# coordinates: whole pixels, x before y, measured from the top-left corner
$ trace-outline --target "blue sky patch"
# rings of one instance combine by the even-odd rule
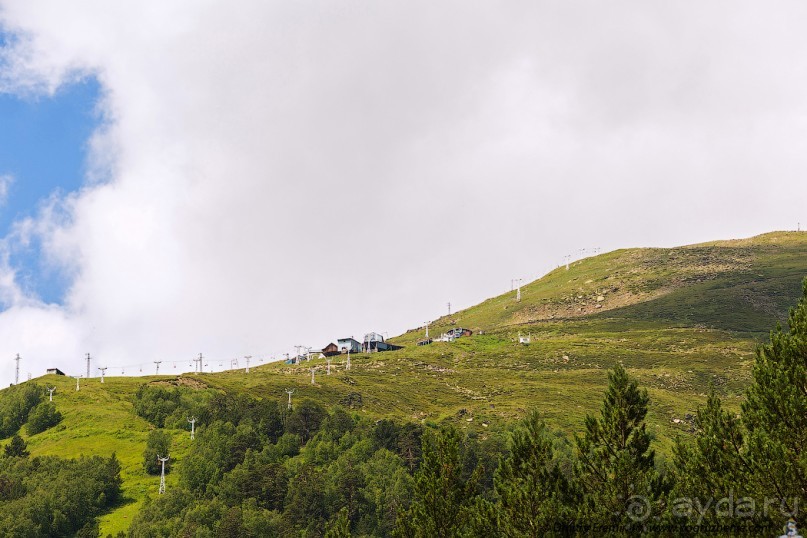
[[[7,236],[16,221],[36,214],[39,206],[55,192],[66,193],[78,190],[84,182],[89,138],[102,119],[95,113],[95,105],[99,97],[99,85],[93,78],[85,80],[60,89],[53,97],[43,96],[31,98],[0,93],[0,176],[12,176],[13,180],[8,187],[5,201],[0,208],[0,235]],[[60,302],[68,285],[65,276],[47,268],[42,262],[40,245],[34,243],[27,248],[14,249],[10,264],[18,270],[20,284],[27,290],[34,293],[46,302]]]

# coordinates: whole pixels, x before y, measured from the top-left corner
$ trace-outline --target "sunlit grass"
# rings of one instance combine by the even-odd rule
[[[619,251],[576,262],[522,288],[522,302],[509,293],[436,321],[430,326],[433,335],[461,325],[485,333],[419,348],[413,344],[423,337],[423,330],[411,331],[392,340],[407,347],[396,352],[352,355],[352,369],[345,372],[344,357],[334,357],[331,375],[326,375],[326,360],[318,359],[299,365],[271,364],[234,372],[187,375],[218,389],[286,403],[286,388],[295,388],[294,402],[308,397],[328,406],[362,402],[353,409],[366,417],[451,423],[482,436],[498,431],[533,408],[538,410],[548,424],[570,437],[582,433],[585,415],[599,412],[609,370],[618,360],[649,390],[650,406],[647,422],[658,453],[669,458],[675,437],[691,435],[692,423],[685,416],[694,414],[712,387],[722,396],[728,409],[737,409],[750,379],[755,347],[798,300],[807,267],[807,234],[769,234],[753,240],[715,243],[682,249],[639,249]],[[156,495],[160,478],[144,474],[142,456],[151,425],[134,415],[131,397],[142,383],[175,376],[123,377],[83,380],[77,393],[74,379],[48,375],[35,381],[57,387],[53,400],[65,419],[58,426],[26,439],[33,455],[55,454],[64,457],[117,454],[122,464],[124,501],[100,519],[102,536],[126,529],[146,497]],[[187,431],[172,431],[174,470],[166,479],[169,489],[177,484],[179,468],[191,442]],[[531,335],[530,345],[518,344],[518,333]],[[311,367],[318,369],[312,386]]]

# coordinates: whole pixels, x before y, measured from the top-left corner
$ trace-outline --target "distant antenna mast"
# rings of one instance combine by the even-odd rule
[[[429,328],[430,322],[426,320],[425,325],[426,330],[425,335],[426,339],[430,338],[429,337]]]
[[[90,376],[90,364],[91,358],[90,353],[87,353],[86,356],[87,366],[86,372],[86,376],[89,380]]]
[[[245,373],[248,374],[249,372],[249,367],[250,359],[253,357],[250,355],[244,356],[246,363]]]
[[[49,393],[49,401],[52,402],[53,400],[52,401],[53,394],[56,389],[56,387],[47,387],[47,389]]]
[[[523,279],[519,278],[517,279],[513,279],[513,283],[514,281],[517,285],[516,296],[516,301],[519,302],[521,301],[521,283]]]
[[[198,363],[199,373],[203,373],[203,357],[202,353],[199,353],[199,355],[198,359],[194,359],[199,362]]]
[[[327,365],[327,375],[331,375],[331,364],[332,360],[330,357],[326,359]]]
[[[162,465],[160,483],[159,490],[159,494],[165,494],[165,462],[171,458],[167,456],[167,457],[163,458],[158,455],[157,457],[158,461],[160,461]]]
[[[15,359],[16,363],[15,380],[15,385],[19,384],[19,362],[22,358],[17,354]]]
[[[449,302],[447,303],[448,311],[448,316],[451,316],[451,303]]]
[[[285,391],[288,395],[288,402],[287,409],[290,410],[292,409],[292,395],[295,391],[295,389],[286,389]]]
[[[156,366],[156,374],[154,375],[159,375],[159,366],[162,361],[153,361]]]
[[[98,368],[101,372],[101,383],[104,383],[104,379],[105,371],[109,368],[107,367],[98,367]]]
[[[191,440],[194,440],[195,436],[195,423],[198,419],[196,417],[192,417],[187,419],[188,421],[191,425]]]

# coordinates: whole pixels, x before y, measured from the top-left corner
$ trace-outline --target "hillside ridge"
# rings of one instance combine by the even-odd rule
[[[569,436],[582,430],[585,415],[597,412],[606,383],[606,371],[619,361],[649,392],[648,428],[660,453],[670,455],[673,438],[693,432],[691,418],[713,387],[723,397],[726,409],[737,410],[747,386],[756,348],[801,296],[801,283],[807,272],[807,233],[778,232],[747,239],[712,242],[673,248],[622,249],[575,261],[521,287],[520,303],[511,291],[432,322],[431,337],[458,327],[473,329],[473,335],[423,346],[414,345],[425,338],[425,328],[414,329],[391,339],[405,348],[388,352],[352,354],[350,371],[343,355],[331,358],[330,371],[324,357],[294,365],[274,363],[217,373],[126,377],[82,380],[79,392],[73,379],[52,374],[32,381],[56,387],[54,404],[64,417],[60,425],[31,436],[20,430],[33,456],[117,455],[122,465],[124,503],[101,518],[101,535],[124,530],[147,498],[156,494],[158,481],[143,470],[142,455],[151,425],[133,411],[133,396],[142,385],[200,388],[262,400],[272,400],[285,409],[288,389],[294,389],[294,402],[311,399],[331,409],[339,406],[362,416],[432,424],[450,422],[465,432],[484,438],[502,430],[534,408],[549,425]],[[173,439],[172,460],[179,469],[190,446],[189,430],[167,428]],[[170,488],[177,484],[179,472],[166,477]],[[529,343],[519,342],[519,336],[528,336]]]
[[[432,322],[437,332],[459,324],[475,331],[496,331],[511,327],[528,327],[533,324],[586,318],[635,320],[646,319],[662,319],[688,326],[717,327],[740,332],[768,333],[771,316],[784,323],[788,309],[798,297],[799,283],[807,271],[807,232],[772,232],[745,239],[715,241],[669,248],[648,247],[621,249],[581,259],[557,268],[540,278],[521,287],[521,302],[515,302],[515,291],[502,294]],[[400,335],[395,342],[412,342],[411,334],[424,329],[419,328]],[[695,316],[685,311],[706,311],[709,315]],[[716,312],[720,305],[727,309],[723,314]],[[687,306],[675,309],[676,302]]]

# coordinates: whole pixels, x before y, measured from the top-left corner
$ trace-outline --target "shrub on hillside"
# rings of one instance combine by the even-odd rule
[[[143,456],[143,463],[145,471],[149,474],[155,475],[160,473],[162,469],[162,463],[158,461],[158,457],[170,457],[171,436],[163,430],[152,430],[149,434]],[[170,458],[165,465],[166,472],[170,472]]]
[[[218,395],[217,391],[180,386],[160,385],[145,384],[139,387],[133,398],[134,412],[158,428],[184,429],[188,427],[187,417],[195,416],[201,423],[209,423],[212,405]]]
[[[30,411],[26,428],[29,435],[33,435],[44,431],[49,428],[54,426],[62,420],[62,416],[53,403],[49,402],[42,402]]]
[[[163,427],[166,419],[169,416],[179,407],[181,395],[179,389],[175,387],[167,388],[158,386],[142,385],[137,391],[134,396],[133,403],[136,414],[159,428]]]
[[[9,437],[16,433],[25,422],[30,412],[42,400],[43,389],[38,385],[30,382],[11,387],[3,391],[0,395],[0,439],[4,439]]]
[[[25,442],[20,436],[15,434],[10,441],[4,448],[4,453],[6,457],[20,457],[24,458],[30,455]]]

